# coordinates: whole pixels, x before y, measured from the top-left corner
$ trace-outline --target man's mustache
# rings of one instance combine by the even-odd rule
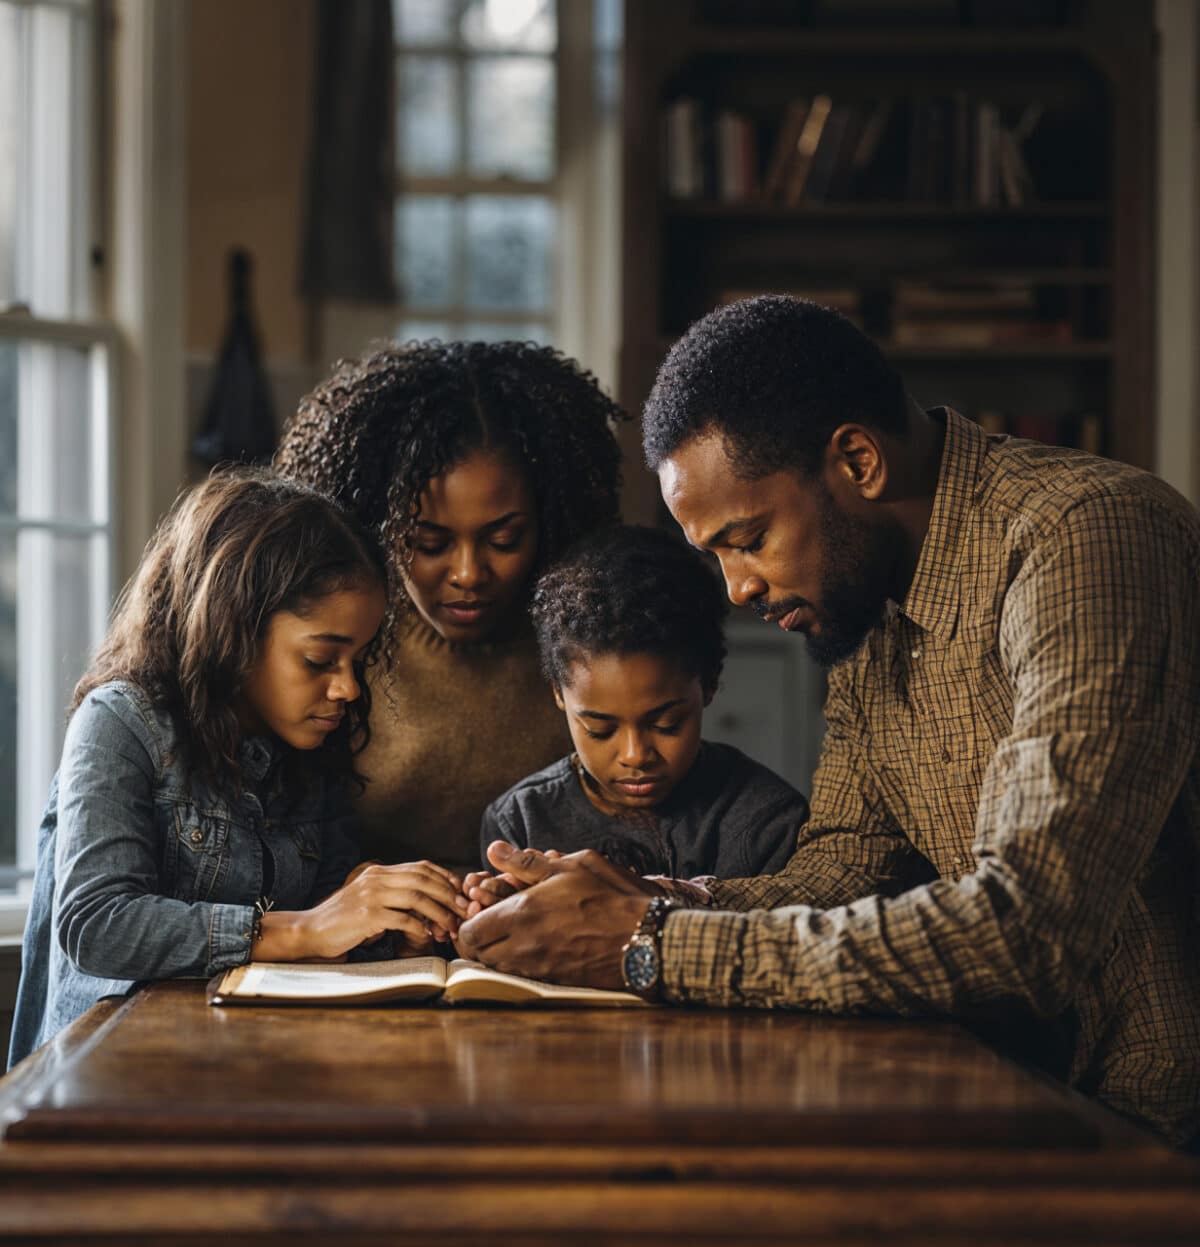
[[[752,610],[761,619],[765,621],[775,621],[797,609],[804,608],[811,609],[811,603],[801,597],[792,597],[779,602],[773,602],[757,599],[750,604]]]

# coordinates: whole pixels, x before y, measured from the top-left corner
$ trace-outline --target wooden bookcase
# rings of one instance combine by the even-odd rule
[[[1089,440],[1106,454],[1149,468],[1153,460],[1153,333],[1154,39],[1151,5],[1063,0],[1052,24],[967,25],[954,5],[947,20],[916,24],[863,19],[821,23],[818,11],[837,12],[838,4],[753,5],[709,0],[633,0],[626,4],[622,400],[636,414],[671,343],[694,320],[736,293],[852,291],[860,293],[865,328],[876,336],[922,404],[948,403],[983,421],[1005,419],[1015,433],[1061,418],[1057,440],[1071,440],[1071,417],[1086,416]],[[899,169],[899,182],[847,174],[838,197],[765,198],[760,188],[778,148],[789,106],[824,95],[847,110],[862,129],[880,100],[894,101],[893,132],[879,146]],[[974,342],[969,332],[898,332],[901,292],[911,287],[989,287],[1032,291],[1038,307],[1026,334]],[[1010,124],[1031,105],[1035,122],[1021,150],[1032,180],[1019,195],[974,185],[987,168],[977,148],[980,104]],[[670,110],[681,100],[692,101],[691,132],[705,187],[699,193],[672,194],[667,185],[680,149]],[[735,111],[751,138],[738,159],[754,174],[732,197],[720,195],[719,115]],[[746,17],[769,8],[774,24]]]

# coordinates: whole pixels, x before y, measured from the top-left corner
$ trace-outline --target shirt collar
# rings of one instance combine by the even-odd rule
[[[960,606],[959,580],[962,558],[962,532],[964,518],[971,505],[981,463],[986,447],[986,436],[978,426],[949,408],[933,408],[928,415],[945,425],[945,437],[932,512],[914,576],[899,609],[918,626],[942,640],[949,640],[954,634]]]
[[[279,746],[269,738],[258,736],[250,736],[242,739],[239,748],[239,763],[244,775],[256,783],[262,781],[269,771],[279,751]]]

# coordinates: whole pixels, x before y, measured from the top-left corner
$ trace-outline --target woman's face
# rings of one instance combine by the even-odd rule
[[[430,482],[420,499],[411,560],[405,579],[406,590],[420,615],[447,640],[463,643],[483,642],[509,629],[522,608],[537,554],[537,520],[534,499],[524,472],[504,454],[480,449]]]

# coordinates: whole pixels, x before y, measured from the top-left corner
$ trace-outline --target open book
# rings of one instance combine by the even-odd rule
[[[640,1005],[646,1003],[631,993],[556,985],[494,971],[478,962],[464,960],[445,961],[435,957],[416,957],[370,963],[340,964],[288,963],[251,963],[226,972],[210,981],[207,998],[210,1004],[298,1003],[319,1004],[362,1004],[398,1001],[420,1001],[438,997],[451,1003],[472,1002],[590,1006]]]

